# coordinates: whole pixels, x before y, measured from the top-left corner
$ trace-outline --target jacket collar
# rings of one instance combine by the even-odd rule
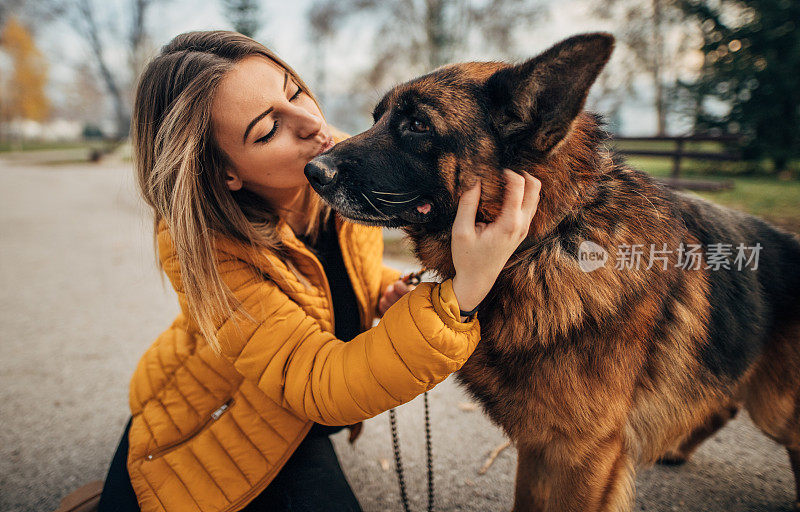
[[[294,287],[294,283],[303,287],[307,286],[304,281],[311,279],[316,287],[322,287],[318,275],[322,266],[317,258],[295,234],[289,225],[285,220],[279,219],[276,229],[291,261],[287,261],[284,256],[274,251],[251,246],[243,242],[220,236],[216,241],[218,249],[248,262],[269,278],[283,287],[287,286]],[[337,234],[344,261],[347,266],[350,259],[348,251],[356,226],[334,212]],[[296,268],[303,276],[298,276],[296,271],[292,267]]]

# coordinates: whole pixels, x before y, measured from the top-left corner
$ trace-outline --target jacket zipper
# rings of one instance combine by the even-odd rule
[[[321,263],[311,251],[308,251],[311,259],[316,267],[324,285],[327,298],[330,306],[331,318],[331,325],[335,333],[335,318],[334,314],[332,294],[328,280]],[[257,484],[241,497],[224,510],[226,512],[238,509],[241,504],[246,503],[254,496],[263,491],[262,483],[268,478],[266,477]],[[309,421],[305,430],[306,434],[314,423]],[[339,239],[339,244],[343,259],[345,250],[342,248],[341,239]],[[359,303],[359,313],[361,319],[363,309]],[[306,436],[304,433],[298,438],[302,439]],[[352,280],[350,277],[350,271],[347,278]]]
[[[262,492],[266,487],[265,483],[270,477],[274,477],[278,472],[268,474],[263,478],[254,486],[237,500],[229,505],[223,512],[230,512],[236,510],[240,510],[244,504],[249,503],[254,497]],[[306,436],[308,432],[313,425],[314,422],[308,421],[305,427],[301,432],[296,441],[295,448]],[[284,458],[276,463],[276,466],[284,464],[291,454],[284,455]]]
[[[230,398],[224,403],[210,414],[206,421],[191,431],[189,435],[182,439],[159,448],[156,450],[151,452],[145,456],[145,461],[151,461],[162,456],[191,440],[207,427],[211,423],[216,421],[231,407],[234,402],[234,398]]]

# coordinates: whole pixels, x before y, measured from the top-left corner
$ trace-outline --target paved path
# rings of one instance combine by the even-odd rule
[[[48,511],[54,509],[61,496],[89,480],[102,478],[127,418],[127,384],[139,356],[176,313],[177,305],[171,290],[162,288],[153,260],[149,221],[135,195],[128,165],[35,166],[0,161],[0,320],[0,511]],[[638,478],[637,511],[789,511],[794,485],[784,451],[758,433],[744,416],[731,424],[702,447],[692,462],[682,468],[643,469]],[[504,436],[477,411],[465,411],[458,406],[469,400],[450,378],[431,393],[438,511],[485,511],[510,510],[515,462],[513,450],[504,451],[484,476],[477,473],[490,450],[502,442]],[[366,511],[400,510],[386,414],[368,421],[362,438],[351,448],[341,433],[333,437],[346,474]],[[400,433],[414,510],[423,510],[425,493],[421,398],[400,409]]]

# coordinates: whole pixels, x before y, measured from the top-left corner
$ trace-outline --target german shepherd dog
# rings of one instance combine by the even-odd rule
[[[411,239],[418,259],[444,279],[455,276],[449,240],[460,194],[480,178],[483,185],[477,220],[491,222],[502,208],[504,188],[502,169],[525,170],[542,182],[539,206],[526,238],[504,268],[477,312],[483,339],[457,376],[495,422],[503,428],[519,451],[514,506],[517,511],[619,511],[633,508],[634,466],[666,459],[679,462],[743,406],[764,434],[786,447],[800,494],[800,240],[758,219],[667,188],[645,173],[626,166],[610,153],[599,116],[582,111],[589,88],[611,55],[615,39],[606,33],[573,36],[524,63],[474,62],[446,66],[391,89],[374,108],[374,127],[341,143],[308,164],[305,173],[315,189],[342,215],[364,224],[401,227]],[[645,250],[640,266],[628,256]]]

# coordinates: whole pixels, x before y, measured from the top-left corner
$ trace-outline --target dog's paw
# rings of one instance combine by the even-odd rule
[[[688,461],[687,457],[681,454],[674,452],[668,452],[659,458],[657,461],[658,464],[668,466],[679,466],[684,464]]]

